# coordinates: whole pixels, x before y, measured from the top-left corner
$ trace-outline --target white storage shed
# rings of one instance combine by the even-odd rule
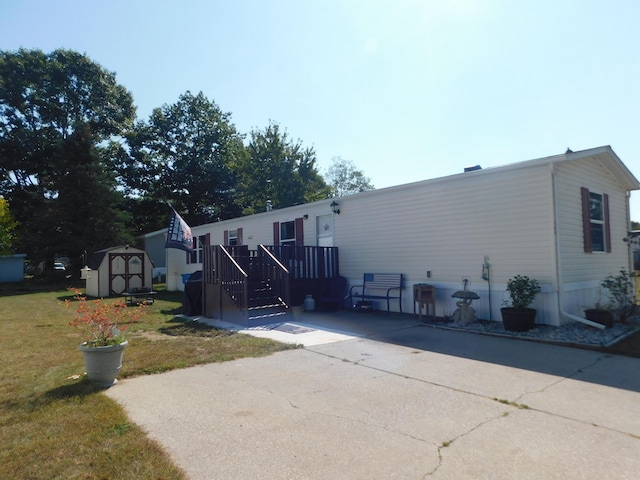
[[[88,296],[97,297],[105,297],[119,295],[136,288],[152,288],[153,263],[145,251],[125,245],[106,249],[93,253],[90,257],[88,263],[89,270],[86,280],[86,292]]]

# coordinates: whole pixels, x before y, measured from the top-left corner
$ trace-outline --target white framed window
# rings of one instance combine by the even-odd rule
[[[207,235],[201,235],[199,236],[193,236],[193,251],[191,252],[191,256],[190,263],[203,263],[203,246],[207,244]]]
[[[609,221],[609,199],[608,194],[591,191],[584,187],[581,188],[582,200],[582,205],[584,244],[584,253],[605,252],[611,252],[611,245]]]
[[[228,235],[228,245],[233,246],[239,245],[238,240],[238,230],[229,230]]]
[[[295,221],[289,221],[285,222],[280,222],[280,245],[296,245]]]
[[[604,230],[605,224],[603,195],[593,192],[589,192],[589,211],[590,219],[591,241],[592,251],[605,252],[605,234]]]

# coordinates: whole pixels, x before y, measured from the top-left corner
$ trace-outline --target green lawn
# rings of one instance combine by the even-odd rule
[[[146,437],[139,427],[129,421],[121,407],[90,384],[85,378],[82,354],[76,349],[81,340],[78,332],[68,325],[74,314],[64,307],[64,299],[72,296],[66,285],[42,287],[26,282],[19,284],[0,284],[0,436],[3,445],[0,454],[0,478],[23,479],[129,479],[133,478],[184,479],[184,473],[174,465],[159,445]],[[130,345],[126,348],[120,378],[130,377],[249,356],[260,356],[295,347],[268,340],[183,322],[174,316],[181,311],[181,293],[159,291],[156,302],[148,308],[148,313],[137,323],[126,326]]]

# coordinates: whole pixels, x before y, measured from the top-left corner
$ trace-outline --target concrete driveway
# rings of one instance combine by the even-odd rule
[[[640,474],[640,359],[612,356],[592,351],[430,328],[410,317],[389,319],[384,316],[325,316],[317,314],[303,320],[316,331],[289,335],[297,339],[307,334],[307,347],[261,358],[206,365],[122,381],[106,393],[121,403],[132,419],[160,443],[192,479],[636,479]],[[264,335],[284,333],[262,331]]]

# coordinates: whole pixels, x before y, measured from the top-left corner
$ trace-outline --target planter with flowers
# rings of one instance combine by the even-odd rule
[[[145,312],[145,304],[135,307],[129,307],[121,300],[107,302],[102,299],[88,300],[78,289],[72,289],[74,293],[74,301],[65,300],[66,307],[74,309],[75,319],[69,324],[78,328],[83,332],[85,340],[77,347],[83,353],[87,375],[91,382],[105,388],[109,387],[117,383],[117,377],[121,369],[124,349],[128,344],[124,334],[125,324],[138,320]]]

